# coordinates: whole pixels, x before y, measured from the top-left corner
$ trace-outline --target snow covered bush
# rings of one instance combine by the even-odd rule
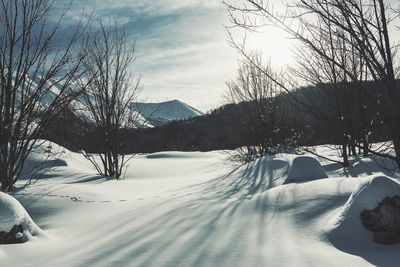
[[[17,243],[12,241],[24,242],[28,240],[34,236],[43,232],[33,221],[27,212],[21,204],[14,198],[6,193],[0,192],[0,243]]]
[[[326,178],[328,177],[321,165],[316,159],[308,156],[299,156],[294,159],[289,170],[288,176],[284,183],[297,182]]]
[[[361,181],[359,185],[355,188],[346,203],[333,219],[334,224],[332,230],[329,234],[329,238],[334,245],[346,249],[370,247],[373,239],[373,234],[362,225],[366,223],[370,229],[380,230],[385,229],[390,231],[396,229],[391,227],[392,222],[399,220],[390,216],[384,219],[376,218],[387,212],[382,209],[389,209],[387,204],[384,204],[385,208],[374,210],[386,197],[391,198],[395,196],[400,196],[400,183],[393,179],[385,176],[371,176],[373,177]],[[364,210],[373,210],[367,216]]]

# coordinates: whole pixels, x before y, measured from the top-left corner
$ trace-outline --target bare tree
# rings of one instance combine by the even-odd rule
[[[297,48],[297,66],[290,67],[292,74],[306,83],[316,86],[318,90],[309,90],[315,94],[302,96],[302,102],[309,106],[314,116],[324,120],[330,131],[330,135],[336,135],[334,139],[340,142],[344,166],[349,166],[348,155],[351,154],[356,155],[356,143],[363,143],[364,155],[367,155],[368,147],[368,134],[372,126],[367,120],[367,107],[369,107],[371,101],[368,101],[368,93],[366,79],[367,70],[362,57],[358,52],[350,36],[340,29],[336,28],[328,21],[317,18],[319,27],[315,28],[308,25],[312,34],[314,43],[318,50],[312,49],[300,44]],[[331,62],[332,60],[340,64],[341,68]],[[323,51],[325,56],[320,56],[319,51]]]
[[[84,94],[84,102],[87,108],[89,121],[88,122],[89,128],[94,129],[93,138],[100,152],[100,161],[91,155],[85,154],[96,168],[99,174],[120,179],[124,168],[127,162],[131,157],[125,157],[125,148],[127,141],[127,135],[134,128],[140,125],[138,121],[139,113],[133,110],[131,106],[136,99],[141,88],[140,83],[140,77],[135,80],[132,75],[131,66],[134,60],[135,43],[128,43],[124,32],[119,30],[115,24],[109,27],[104,26],[100,21],[98,30],[88,37],[85,52],[87,56],[84,61],[86,73],[81,82],[84,87],[86,83],[90,83]]]
[[[224,99],[229,103],[234,103],[237,110],[236,112],[237,116],[233,117],[233,121],[228,122],[234,127],[235,134],[241,139],[246,139],[247,145],[239,149],[239,154],[234,157],[241,161],[248,162],[260,157],[276,153],[278,148],[287,145],[284,137],[288,137],[285,130],[286,126],[281,98],[282,90],[274,81],[281,80],[281,73],[274,71],[269,63],[261,70],[251,62],[255,62],[258,66],[262,66],[261,56],[257,55],[252,57],[252,61],[243,61],[239,69],[237,79],[227,82],[228,89]]]
[[[21,174],[25,161],[50,118],[56,114],[62,106],[69,103],[79,92],[68,90],[68,88],[81,73],[81,65],[83,54],[77,53],[74,47],[84,29],[80,21],[70,39],[66,40],[63,47],[58,50],[59,45],[56,38],[69,6],[66,7],[55,23],[50,22],[50,16],[55,0],[0,0],[0,18],[0,182],[3,190],[11,191],[13,186]]]
[[[284,14],[276,14],[268,2],[260,0],[243,0],[241,4],[234,4],[226,3],[231,13],[231,20],[234,25],[251,30],[266,24],[273,24],[284,30],[301,43],[308,51],[312,51],[313,56],[326,63],[324,70],[329,71],[328,75],[334,82],[349,81],[355,83],[365,80],[373,80],[380,83],[377,103],[385,125],[389,130],[390,138],[393,142],[396,155],[396,162],[400,165],[400,108],[397,103],[400,99],[400,90],[396,81],[396,73],[395,46],[390,40],[389,24],[396,15],[394,10],[389,8],[382,0],[297,0],[293,5],[289,6]],[[353,55],[358,56],[357,64],[349,65],[350,59],[344,60],[343,56],[349,57]],[[318,66],[314,66],[310,71],[315,71]]]

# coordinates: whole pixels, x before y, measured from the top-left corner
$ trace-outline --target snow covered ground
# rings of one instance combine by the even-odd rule
[[[15,191],[10,195],[20,202],[27,212],[9,197],[0,193],[0,208],[7,207],[8,212],[0,212],[0,224],[14,208],[21,214],[15,221],[27,220],[36,230],[26,243],[0,246],[0,261],[2,266],[370,266],[397,266],[400,259],[400,245],[379,245],[372,242],[372,233],[362,228],[358,213],[365,208],[373,208],[386,195],[400,194],[398,178],[381,166],[389,166],[378,158],[352,159],[353,168],[343,169],[337,164],[318,159],[322,166],[303,158],[299,167],[292,163],[298,155],[284,154],[258,160],[248,165],[238,166],[226,160],[227,156],[224,152],[164,152],[135,156],[131,162],[123,181],[108,180],[98,175],[82,155],[65,150],[54,144],[44,143],[28,160],[29,167],[47,158],[49,154],[59,155],[59,159],[54,159],[44,166],[52,168],[31,185]],[[321,148],[325,156],[335,152]],[[27,180],[21,180],[17,186],[22,186]]]

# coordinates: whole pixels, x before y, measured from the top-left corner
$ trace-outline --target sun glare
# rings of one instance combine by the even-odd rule
[[[273,66],[278,67],[283,67],[294,62],[293,57],[291,50],[292,46],[292,41],[284,31],[278,28],[274,27],[266,27],[258,31],[250,34],[247,38],[247,49],[255,50],[261,52],[263,60],[270,60]]]

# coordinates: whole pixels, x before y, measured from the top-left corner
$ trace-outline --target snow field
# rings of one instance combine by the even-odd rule
[[[400,258],[399,245],[383,246],[372,243],[372,233],[358,229],[358,210],[377,204],[381,196],[395,194],[398,183],[395,177],[387,178],[388,173],[375,164],[373,159],[352,159],[352,170],[322,160],[318,160],[329,178],[317,177],[285,184],[291,171],[295,177],[302,177],[294,168],[297,155],[284,154],[262,158],[250,164],[237,166],[227,160],[224,152],[163,152],[146,155],[138,155],[131,161],[124,180],[120,181],[109,180],[97,175],[81,154],[66,151],[58,158],[66,164],[55,164],[49,174],[32,185],[12,194],[25,208],[37,225],[53,238],[35,238],[34,242],[0,247],[0,261],[8,266],[204,266],[396,266]],[[353,240],[352,246],[345,246],[350,242],[346,238]],[[315,173],[316,169],[311,166],[308,170]]]

